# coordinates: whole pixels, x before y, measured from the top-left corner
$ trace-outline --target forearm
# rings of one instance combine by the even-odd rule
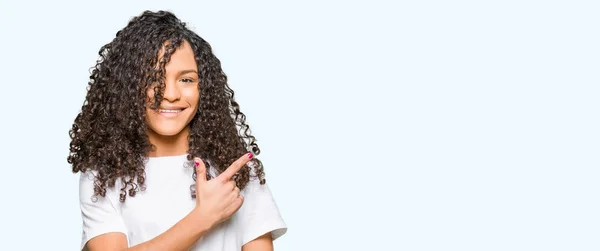
[[[162,234],[146,242],[137,245],[126,250],[137,251],[147,251],[182,250],[189,250],[194,243],[212,227],[210,223],[205,219],[204,219],[194,210],[168,230]]]

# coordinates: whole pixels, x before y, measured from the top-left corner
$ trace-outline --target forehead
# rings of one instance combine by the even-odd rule
[[[188,42],[184,40],[171,56],[169,61],[165,67],[166,72],[175,71],[190,69],[197,70],[197,65],[194,52],[191,46]],[[165,45],[159,50],[159,55],[163,56]]]

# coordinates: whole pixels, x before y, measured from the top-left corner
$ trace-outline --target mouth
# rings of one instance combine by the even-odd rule
[[[157,110],[159,114],[165,117],[170,118],[176,117],[178,115],[184,110],[186,109],[184,108],[180,108],[178,109],[159,109]]]
[[[181,109],[158,109],[158,112],[161,113],[178,113],[184,110],[183,108]]]

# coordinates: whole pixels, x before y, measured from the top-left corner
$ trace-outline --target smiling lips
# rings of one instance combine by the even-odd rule
[[[158,109],[158,113],[163,116],[171,118],[177,116],[180,112],[184,110],[184,108],[180,108],[182,109]]]
[[[165,112],[168,113],[176,113],[181,111],[184,109],[159,109],[158,111],[161,113]]]

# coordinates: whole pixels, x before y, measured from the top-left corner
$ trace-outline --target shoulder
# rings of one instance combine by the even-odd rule
[[[96,172],[92,171],[89,171],[80,173],[79,192],[80,206],[83,225],[83,230],[81,248],[83,249],[88,241],[97,236],[111,232],[119,232],[125,234],[127,234],[126,228],[120,216],[118,204],[118,196],[114,188],[106,188],[105,196],[97,195],[95,192]]]
[[[244,197],[244,201],[238,215],[240,223],[240,228],[242,232],[242,237],[244,244],[249,242],[265,234],[270,233],[273,240],[278,238],[287,232],[287,226],[284,220],[277,204],[272,194],[268,183],[260,184],[259,178],[250,178],[248,183],[241,193]]]
[[[79,195],[80,203],[96,202],[102,197],[109,199],[113,203],[114,198],[118,199],[117,188],[121,186],[121,182],[118,178],[116,182],[114,187],[108,187],[104,184],[97,184],[105,189],[105,196],[97,195],[95,194],[97,181],[96,177],[98,172],[94,170],[89,170],[84,172],[80,172],[79,183]]]

